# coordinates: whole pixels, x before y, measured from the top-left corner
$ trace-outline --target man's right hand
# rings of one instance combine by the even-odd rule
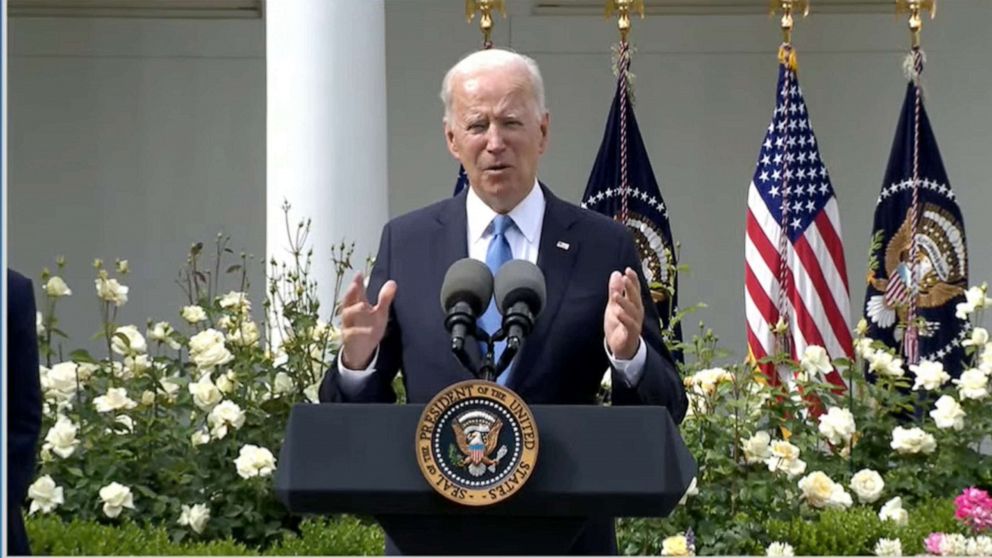
[[[395,281],[389,280],[380,288],[377,305],[373,306],[367,300],[362,273],[358,273],[350,284],[342,300],[342,346],[340,356],[342,365],[351,370],[365,370],[371,362],[373,354],[384,336],[391,304],[396,295],[397,285]]]

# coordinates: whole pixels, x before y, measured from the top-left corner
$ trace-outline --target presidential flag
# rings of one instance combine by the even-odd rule
[[[849,293],[837,200],[827,169],[821,158],[796,72],[795,53],[784,45],[780,60],[775,109],[759,154],[759,158],[748,192],[746,223],[745,268],[746,333],[750,359],[754,362],[785,352],[798,361],[810,345],[822,346],[831,359],[852,356],[852,337],[849,327]],[[777,385],[791,379],[781,377],[770,363],[760,366],[771,383]],[[828,381],[839,386],[845,385],[839,374],[834,371],[826,375]]]
[[[653,172],[639,129],[624,76],[620,77],[612,104],[602,142],[583,196],[582,206],[624,222],[632,233],[641,258],[641,271],[651,289],[651,294],[663,323],[662,327],[668,330],[672,317],[677,313],[677,288],[676,257],[669,220],[669,214]],[[673,333],[677,342],[682,342],[681,325],[676,323]],[[673,351],[674,356],[681,361],[680,351]]]
[[[965,300],[968,278],[968,262],[965,232],[962,214],[948,180],[938,147],[924,105],[919,83],[919,73],[922,69],[922,53],[916,50],[909,61],[914,73],[908,85],[883,184],[876,206],[867,275],[867,285],[863,312],[868,326],[866,336],[884,342],[891,347],[899,347],[907,365],[921,360],[940,361],[951,376],[958,377],[962,371],[965,357],[961,343],[968,335],[968,322],[955,316],[955,306]]]

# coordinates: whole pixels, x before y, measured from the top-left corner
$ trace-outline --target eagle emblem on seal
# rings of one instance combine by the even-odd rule
[[[486,471],[495,472],[500,459],[507,453],[507,449],[504,445],[497,450],[499,443],[499,436],[503,423],[500,419],[484,411],[471,411],[459,417],[452,422],[457,447],[461,457],[459,465],[467,470],[474,477],[482,476]]]
[[[887,278],[876,277],[874,270],[870,271],[866,281],[881,294],[870,297],[866,306],[866,312],[870,320],[883,329],[905,322],[914,285],[918,290],[917,304],[922,309],[939,307],[965,291],[967,272],[967,259],[962,226],[949,212],[934,204],[928,203],[923,206],[918,230],[915,237],[918,246],[916,266],[918,278],[914,281],[910,259],[911,245],[914,237],[911,219],[908,215],[885,248],[884,263]],[[938,328],[939,324],[927,323],[931,333]]]

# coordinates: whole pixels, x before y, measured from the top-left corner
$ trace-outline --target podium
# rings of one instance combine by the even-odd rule
[[[696,466],[666,408],[653,406],[619,407],[547,405],[531,406],[540,436],[540,447],[534,474],[520,491],[508,499],[488,507],[470,508],[453,503],[434,491],[422,475],[415,460],[415,431],[424,405],[362,404],[299,404],[291,412],[275,478],[276,494],[291,512],[303,514],[355,513],[374,516],[402,554],[565,554],[589,518],[665,517],[673,510],[696,474]]]

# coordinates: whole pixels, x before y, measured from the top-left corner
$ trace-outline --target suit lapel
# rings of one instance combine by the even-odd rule
[[[432,255],[430,268],[438,275],[431,284],[442,285],[445,274],[450,266],[457,260],[468,257],[466,200],[467,189],[442,204],[437,215],[437,222],[438,226],[433,236],[431,245],[429,249]],[[478,343],[468,343],[467,351],[470,357],[476,361],[481,363],[481,353]],[[434,302],[439,305],[439,301]]]
[[[537,341],[545,339],[551,335],[551,327],[561,306],[580,247],[578,240],[571,228],[575,217],[568,209],[565,203],[558,199],[542,184],[546,205],[540,241],[537,264],[545,276],[547,297],[545,307],[540,314],[530,336],[531,342],[525,342],[514,366],[522,370],[531,371],[545,343]],[[518,385],[527,380],[531,373],[518,374],[513,372],[511,384]]]

